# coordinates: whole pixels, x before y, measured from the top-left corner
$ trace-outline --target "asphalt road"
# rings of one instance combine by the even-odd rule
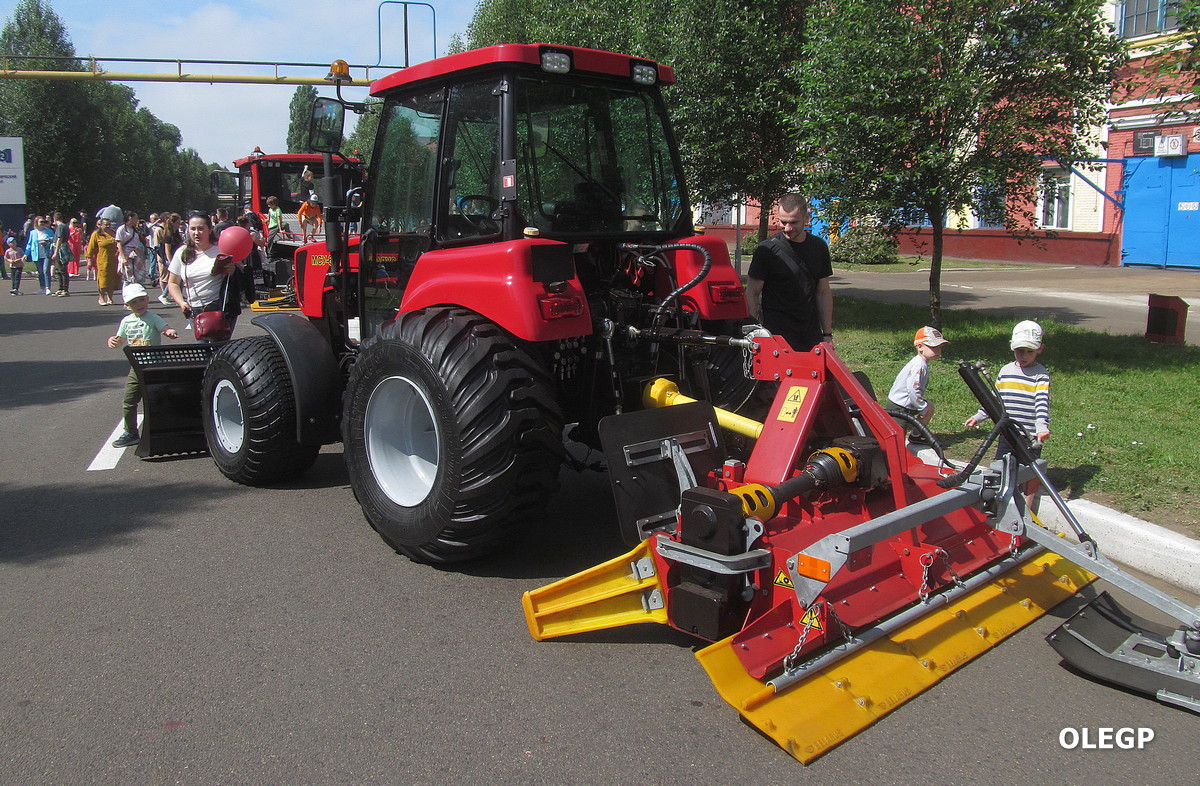
[[[228,483],[205,456],[141,462],[128,451],[112,470],[85,471],[118,422],[126,366],[123,355],[102,345],[124,312],[99,306],[82,282],[73,298],[5,297],[0,312],[0,429],[0,609],[0,784],[309,784],[572,783],[1071,784],[1185,783],[1194,781],[1200,717],[1070,674],[1041,638],[1061,621],[1060,609],[806,768],[748,726],[718,696],[692,656],[696,642],[667,628],[630,628],[554,642],[534,643],[522,621],[520,594],[620,553],[604,477],[567,472],[549,511],[504,553],[479,565],[447,571],[415,564],[393,553],[365,523],[354,501],[338,447],[327,450],[300,484],[256,490]],[[1156,738],[1143,750],[1062,750],[1057,739],[1064,727],[1150,727]],[[177,328],[183,321],[161,308]]]
[[[995,267],[959,269],[947,265],[942,274],[943,308],[965,308],[1022,319],[1041,319],[1051,315],[1060,322],[1094,331],[1121,334],[1144,335],[1147,328],[1148,294],[1180,296],[1189,306],[1185,337],[1188,344],[1200,344],[1200,271],[1121,267],[1041,266],[1030,268],[999,264]],[[886,302],[928,305],[929,274],[927,269],[908,273],[878,273],[868,270],[836,270],[832,282],[834,294],[859,296]]]

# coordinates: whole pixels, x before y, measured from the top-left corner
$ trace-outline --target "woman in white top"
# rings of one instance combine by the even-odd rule
[[[139,217],[136,212],[128,211],[124,213],[124,223],[117,229],[116,236],[122,276],[126,283],[135,283],[142,284],[146,283],[147,264],[143,245],[137,230]]]
[[[232,327],[240,310],[239,300],[240,294],[235,278],[228,275],[234,267],[232,258],[219,256],[216,236],[209,215],[194,212],[188,218],[184,243],[172,257],[169,270],[168,287],[172,300],[178,305],[186,319],[191,320],[193,312],[212,310],[224,310]],[[230,287],[226,293],[227,280]]]

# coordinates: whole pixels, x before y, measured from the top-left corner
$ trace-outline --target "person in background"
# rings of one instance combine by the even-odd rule
[[[821,342],[832,343],[832,292],[829,281],[832,271],[829,249],[825,241],[807,231],[809,216],[808,200],[799,194],[789,193],[780,198],[775,210],[776,218],[782,229],[780,233],[762,242],[755,250],[748,272],[746,295],[751,316],[772,333],[783,337],[794,350],[807,352]]]
[[[72,257],[68,265],[68,275],[75,277],[80,277],[80,261],[83,257],[83,245],[84,231],[78,218],[72,218],[69,223],[68,228],[68,244],[70,248]]]
[[[120,348],[126,341],[132,346],[154,346],[161,343],[161,335],[176,340],[179,334],[167,325],[166,320],[161,316],[148,310],[149,296],[142,284],[132,283],[124,286],[122,294],[125,306],[131,313],[123,318],[116,334],[107,338],[107,346],[113,349]],[[142,398],[141,386],[136,373],[131,365],[124,393],[123,406],[124,433],[111,445],[116,449],[138,444],[140,438],[137,420],[137,406]]]
[[[50,283],[52,272],[52,264],[54,236],[48,224],[48,220],[43,217],[34,217],[34,222],[28,234],[24,249],[24,254],[27,259],[33,261],[37,270],[39,278],[39,285],[43,290],[45,295],[51,295]]]
[[[925,326],[918,330],[914,336],[915,355],[898,374],[888,394],[888,399],[891,404],[914,416],[924,425],[928,425],[935,411],[934,404],[925,397],[928,381],[928,362],[941,356],[944,344],[949,343],[936,328]],[[915,444],[928,444],[923,435],[917,431],[909,435],[909,442]]]
[[[6,247],[3,266],[11,270],[12,287],[10,291],[10,295],[22,295],[19,289],[25,258],[23,253],[18,247],[18,238],[14,236],[6,238]]]
[[[0,238],[4,238],[0,242],[3,243],[3,247],[6,254],[7,254],[8,246],[7,236],[4,230],[4,222],[0,220]],[[9,267],[7,263],[0,263],[0,279],[9,280],[9,275],[8,271]]]
[[[160,226],[159,218],[157,213],[151,213],[145,226],[145,233],[143,240],[146,247],[148,285],[153,286],[158,285],[161,280],[158,252],[158,244],[160,239],[157,230]]]
[[[144,283],[147,271],[143,245],[137,230],[138,214],[132,211],[126,211],[124,215],[124,223],[117,228],[115,236],[118,243],[118,250],[122,275],[126,283]]]
[[[54,240],[52,256],[55,275],[57,279],[57,289],[53,292],[53,296],[64,297],[69,296],[70,275],[67,267],[72,260],[72,254],[69,242],[69,228],[60,212],[54,212],[53,217],[53,224]]]
[[[232,328],[240,312],[240,290],[236,265],[229,257],[219,255],[217,240],[210,217],[202,213],[196,212],[189,215],[184,245],[175,254],[171,261],[168,285],[172,300],[177,304],[186,319],[191,320],[194,313],[210,310],[224,310]]]
[[[168,289],[169,267],[170,262],[181,243],[180,231],[181,217],[176,213],[165,214],[158,231],[159,254],[161,261],[161,275],[160,282],[161,290],[158,300],[165,305],[172,305],[174,301],[172,300]]]
[[[315,193],[299,206],[297,217],[301,227],[302,237],[301,243],[309,243],[321,229],[321,206]]]
[[[1030,447],[1034,455],[1040,457],[1043,445],[1050,438],[1050,377],[1048,371],[1039,361],[1039,356],[1044,348],[1042,328],[1037,322],[1026,320],[1014,325],[1010,342],[1015,361],[1002,367],[996,379],[996,386],[1008,417],[1021,426],[1030,441]],[[1026,504],[1036,512],[1037,493],[1040,487],[1037,480],[1030,480],[1025,486]],[[1002,433],[997,442],[996,460],[1013,452],[1013,447]],[[988,418],[987,413],[981,408],[963,424],[968,427],[975,427]]]
[[[112,222],[106,217],[97,220],[97,228],[89,239],[85,253],[89,263],[89,269],[95,269],[98,291],[98,305],[113,305],[115,292],[121,285],[118,244],[112,229]]]

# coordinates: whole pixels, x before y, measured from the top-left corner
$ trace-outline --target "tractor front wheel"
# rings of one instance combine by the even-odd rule
[[[496,546],[513,525],[540,512],[556,488],[562,453],[562,417],[546,370],[508,334],[478,314],[455,308],[433,308],[401,315],[363,345],[349,378],[343,422],[345,456],[352,486],[368,521],[395,550],[421,562],[446,563],[477,557]]]
[[[268,335],[230,341],[214,355],[205,372],[203,384],[204,428],[209,451],[221,472],[230,479],[241,484],[257,486],[291,478],[301,474],[314,463],[320,446],[301,445],[296,440],[295,404],[291,380],[283,354]]]

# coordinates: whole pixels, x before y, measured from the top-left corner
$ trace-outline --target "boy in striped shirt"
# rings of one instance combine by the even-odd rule
[[[1014,326],[1010,343],[1015,360],[1001,368],[995,384],[1009,417],[1022,426],[1030,437],[1034,454],[1040,456],[1042,445],[1050,436],[1050,378],[1048,372],[1038,359],[1043,347],[1043,331],[1038,323],[1026,320]],[[997,459],[1012,452],[1012,448],[1002,434],[998,440]],[[1033,510],[1037,481],[1030,481],[1025,490],[1027,502]],[[981,408],[977,413],[965,421],[965,426],[975,427],[988,416]]]

